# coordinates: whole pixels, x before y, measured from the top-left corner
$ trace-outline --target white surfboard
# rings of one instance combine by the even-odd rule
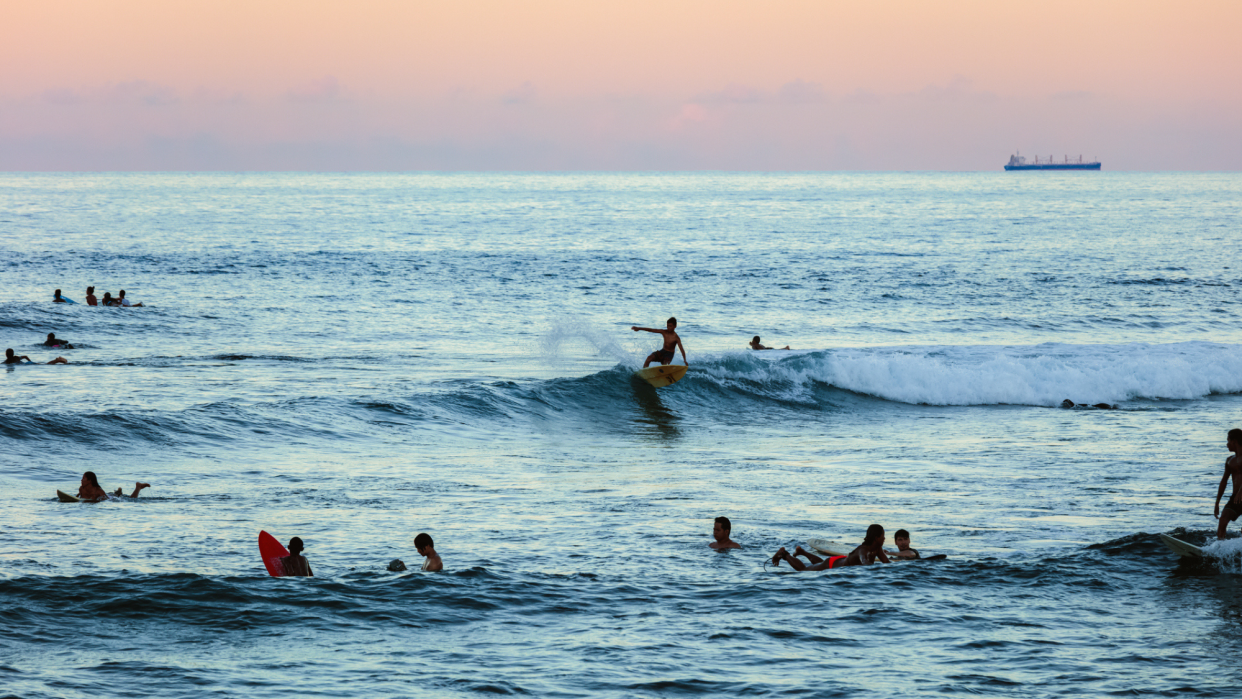
[[[1183,557],[1198,558],[1203,558],[1205,555],[1202,549],[1189,543],[1175,538],[1162,533],[1159,535],[1162,542],[1173,552]]]

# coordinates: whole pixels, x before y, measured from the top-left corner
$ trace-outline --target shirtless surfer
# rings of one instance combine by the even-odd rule
[[[753,350],[774,350],[776,349],[791,350],[790,345],[783,348],[768,347],[760,344],[760,336],[756,335],[749,344],[749,347]]]
[[[720,516],[715,518],[713,530],[713,535],[714,541],[709,543],[709,547],[715,550],[740,549],[741,545],[735,542],[730,539],[731,529],[731,522],[726,516]]]
[[[1220,482],[1214,508],[1214,516],[1219,519],[1217,536],[1218,540],[1226,539],[1226,531],[1228,524],[1242,516],[1242,459],[1239,454],[1242,450],[1242,429],[1234,428],[1227,433],[1227,447],[1234,455],[1226,459],[1224,473]],[[1220,501],[1226,486],[1232,476],[1233,486],[1230,500],[1226,502],[1223,512],[1220,507]]]
[[[421,568],[422,571],[431,572],[437,572],[443,570],[443,563],[440,557],[435,551],[432,537],[426,533],[419,533],[414,540],[414,544],[418,553],[426,558]]]
[[[46,340],[43,344],[43,346],[57,348],[74,349],[74,346],[66,340],[62,338],[56,338],[54,333],[48,333]]]
[[[688,366],[684,348],[679,337],[675,331],[678,322],[674,316],[667,320],[667,329],[660,329],[631,326],[632,331],[644,331],[663,335],[664,344],[663,348],[652,353],[646,358],[643,368],[647,368],[652,362],[658,362],[662,365],[668,365],[675,358],[675,349],[681,349],[683,360]]]
[[[772,564],[779,566],[780,560],[787,560],[796,571],[815,571],[848,566],[870,565],[878,559],[885,563],[891,563],[883,549],[883,544],[886,538],[883,527],[878,524],[871,524],[868,529],[863,543],[857,547],[847,555],[831,556],[825,559],[805,550],[800,546],[796,547],[794,554],[790,555],[783,546],[772,556]],[[805,557],[810,561],[810,566],[797,559],[797,555]]]
[[[99,484],[96,474],[91,471],[87,471],[83,475],[77,497],[84,502],[97,502],[105,500],[110,496],[125,497],[123,492],[119,487],[112,493],[105,492]],[[148,483],[136,482],[134,491],[128,497],[137,498],[142,489],[150,487]]]
[[[304,556],[300,555],[304,548],[303,541],[298,537],[293,537],[290,541],[288,547],[289,555],[279,559],[285,576],[290,576],[313,577],[313,572],[308,561]]]
[[[36,363],[25,355],[15,355],[14,350],[9,347],[6,351],[6,356],[3,363],[7,365],[16,364],[20,364],[23,360],[32,363]],[[46,363],[48,364],[69,364],[68,360],[62,357],[58,357]]]

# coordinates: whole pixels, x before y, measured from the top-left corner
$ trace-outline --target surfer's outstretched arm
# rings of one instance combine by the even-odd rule
[[[631,330],[636,331],[643,331],[662,334],[664,332],[662,329],[644,328],[646,327],[631,326]]]

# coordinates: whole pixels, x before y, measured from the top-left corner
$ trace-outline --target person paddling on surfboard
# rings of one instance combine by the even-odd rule
[[[832,556],[824,559],[798,546],[791,556],[783,546],[772,556],[772,564],[778,566],[781,560],[787,560],[796,571],[815,571],[848,566],[872,565],[877,559],[885,563],[891,563],[883,549],[883,544],[886,538],[883,527],[878,524],[871,524],[868,529],[863,543],[845,556]],[[797,555],[805,557],[810,561],[810,566],[797,559]]]
[[[15,355],[14,350],[8,347],[3,364],[20,364],[23,360],[32,363],[36,363],[25,355]],[[59,357],[46,363],[48,364],[69,364],[68,360],[62,357]]]
[[[714,541],[709,543],[709,547],[715,550],[740,549],[741,545],[735,542],[730,539],[731,529],[731,521],[725,516],[715,517],[713,532]]]
[[[1234,428],[1227,433],[1227,447],[1229,451],[1233,452],[1233,456],[1226,458],[1224,473],[1220,482],[1214,508],[1214,516],[1219,519],[1217,536],[1218,540],[1226,539],[1226,531],[1228,524],[1242,516],[1242,459],[1239,454],[1242,450],[1242,429]],[[1231,497],[1221,512],[1220,504],[1226,485],[1231,478],[1233,482]]]
[[[769,347],[765,346],[760,343],[760,336],[756,335],[749,344],[749,347],[753,350],[774,350],[776,349],[791,350],[791,347],[787,345],[786,347],[782,348]]]
[[[288,547],[289,555],[279,559],[285,576],[292,576],[313,577],[313,572],[308,561],[304,556],[300,555],[304,548],[303,541],[298,537],[293,537],[290,541]]]
[[[910,546],[910,535],[908,531],[904,529],[899,529],[894,535],[894,541],[898,549],[895,554],[889,554],[897,557],[915,559],[920,558],[919,552]]]
[[[111,493],[106,492],[99,484],[96,474],[91,471],[87,471],[83,475],[77,497],[84,502],[97,502],[105,500],[110,496],[124,497],[123,491],[119,488]],[[134,492],[128,497],[137,498],[143,489],[151,486],[147,483],[136,482]]]
[[[647,368],[652,362],[658,362],[662,365],[667,365],[672,362],[675,357],[675,350],[680,348],[684,362],[688,366],[685,351],[680,339],[675,330],[678,322],[674,316],[667,320],[667,329],[660,329],[631,326],[632,331],[644,331],[663,335],[664,344],[663,348],[652,353],[646,358],[643,368]]]

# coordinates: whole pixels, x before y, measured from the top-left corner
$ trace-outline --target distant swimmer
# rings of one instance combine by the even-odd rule
[[[7,365],[21,364],[24,361],[32,363],[36,363],[27,356],[23,355],[15,355],[14,350],[10,348],[6,350],[6,357],[3,363]],[[46,363],[48,364],[69,364],[68,360],[63,357],[58,357]]]
[[[143,303],[132,303],[127,299],[125,290],[120,290],[116,305],[127,307],[143,307]]]
[[[99,484],[95,472],[87,471],[83,475],[77,497],[84,502],[96,502],[107,500],[109,496],[120,497],[126,497],[120,487],[111,493],[106,492]],[[148,483],[136,482],[134,490],[128,497],[137,498],[142,489],[150,487]]]
[[[285,576],[292,576],[313,577],[313,572],[307,559],[300,554],[304,549],[303,541],[298,537],[292,537],[287,548],[290,554],[279,559]]]
[[[414,544],[418,553],[426,558],[420,570],[428,572],[437,572],[443,570],[443,563],[441,558],[435,551],[432,537],[426,533],[419,533],[414,540]]]
[[[890,555],[900,558],[919,559],[920,555],[918,551],[910,547],[910,535],[908,531],[904,529],[899,529],[894,535],[894,541],[898,549],[895,554],[890,552]]]
[[[54,294],[53,303],[74,303],[72,300],[62,297],[62,293],[60,289],[55,289]]]
[[[688,365],[684,348],[678,335],[675,331],[678,322],[674,316],[667,320],[667,329],[660,329],[631,326],[632,331],[644,331],[663,335],[664,344],[663,348],[652,353],[646,358],[643,368],[647,368],[653,361],[665,366],[672,362],[675,357],[675,350],[680,348],[684,362]]]
[[[774,350],[776,349],[791,350],[790,345],[783,348],[768,347],[760,344],[760,336],[756,335],[749,344],[749,347],[753,350]]]
[[[74,346],[66,340],[55,337],[54,333],[49,333],[43,345],[43,346],[55,348],[74,349]]]
[[[791,555],[782,547],[772,556],[772,564],[779,566],[780,560],[787,560],[796,571],[816,571],[842,567],[874,564],[877,559],[884,563],[891,563],[883,549],[885,538],[884,528],[878,524],[871,524],[868,529],[862,544],[846,555],[830,556],[825,559],[805,550],[800,546],[796,547],[795,553]],[[802,556],[811,561],[809,565],[798,560],[797,556]]]
[[[1085,409],[1095,409],[1108,410],[1117,409],[1117,405],[1105,403],[1090,404],[1076,403],[1068,399],[1064,399],[1060,405],[1061,408],[1070,409],[1074,408]]]
[[[95,287],[93,286],[88,286],[86,293],[86,301],[89,306],[98,306],[98,300],[94,293]]]
[[[709,547],[715,550],[740,549],[741,545],[735,542],[730,539],[731,531],[731,521],[725,516],[715,517],[713,532],[714,541],[709,543]]]
[[[1229,523],[1242,517],[1242,459],[1239,454],[1242,450],[1242,429],[1234,428],[1227,433],[1227,447],[1229,451],[1233,452],[1233,456],[1226,458],[1224,473],[1220,482],[1214,508],[1214,516],[1219,519],[1217,535],[1218,539],[1222,540],[1226,538],[1226,530]],[[1231,478],[1233,482],[1231,497],[1221,512],[1220,501],[1226,486]]]
[[[102,300],[101,305],[106,307],[118,305],[117,301],[113,299],[110,292],[105,292]]]

